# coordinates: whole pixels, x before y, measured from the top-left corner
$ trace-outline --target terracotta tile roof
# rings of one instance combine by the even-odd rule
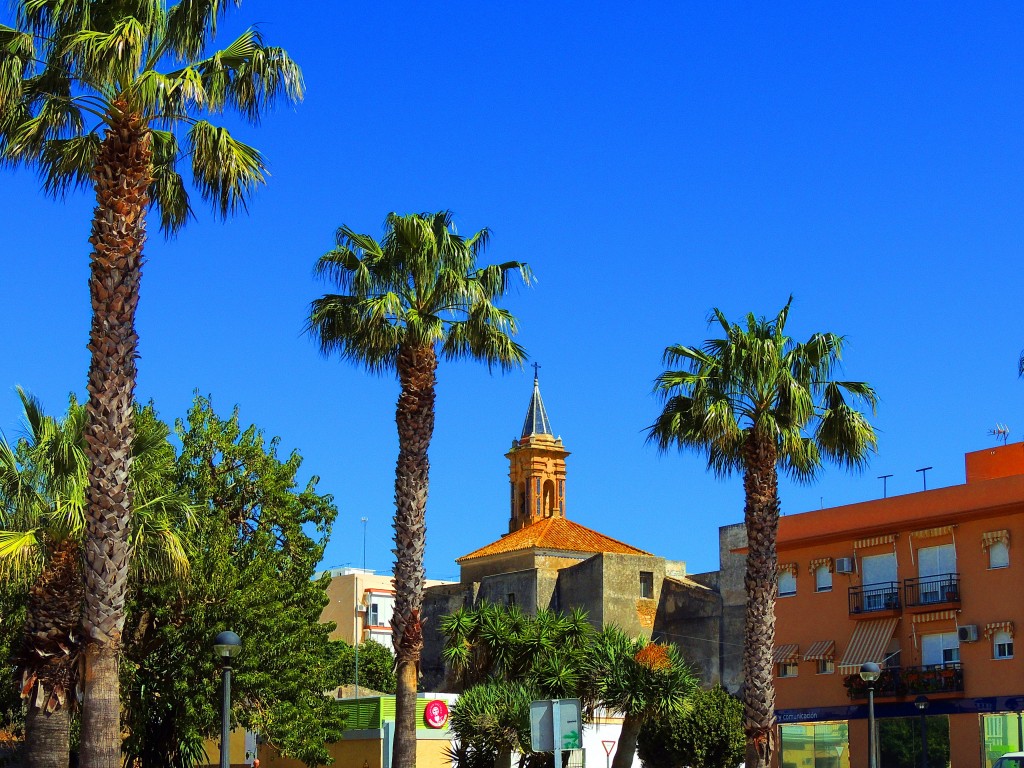
[[[580,552],[647,555],[651,554],[561,517],[553,517],[541,520],[457,559],[458,563],[485,556],[534,549],[544,549]]]

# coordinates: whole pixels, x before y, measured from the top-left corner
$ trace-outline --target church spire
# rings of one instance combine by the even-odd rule
[[[540,366],[537,362],[533,364],[535,372],[533,392],[521,435],[522,439],[537,434],[551,435],[553,434],[540,393],[538,371]]]
[[[554,437],[540,394],[537,372],[540,364],[534,364],[535,372],[533,392],[520,439],[513,441],[512,449],[506,455],[510,462],[509,472],[511,499],[509,531],[514,532],[546,518],[565,518],[565,495],[566,459],[569,455],[560,438]]]

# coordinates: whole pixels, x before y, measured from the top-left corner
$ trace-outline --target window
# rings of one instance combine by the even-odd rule
[[[376,603],[370,603],[367,612],[367,626],[380,626],[380,612],[379,610],[380,606]]]
[[[995,541],[988,547],[989,559],[989,569],[1007,568],[1009,564],[1009,556],[1007,543],[1003,541]]]
[[[817,674],[833,674],[835,670],[834,663],[834,659],[830,658],[826,658],[817,660]]]
[[[654,576],[652,572],[647,572],[641,571],[639,575],[640,579],[640,598],[652,599],[654,595]]]
[[[788,661],[786,662],[779,663],[778,668],[778,677],[783,678],[794,677],[798,677],[798,663],[795,661]]]
[[[786,597],[796,595],[796,576],[790,571],[784,571],[778,574],[778,597]]]
[[[513,591],[507,594],[506,605],[510,607],[516,605],[516,595]]]
[[[919,604],[937,603],[948,599],[955,594],[956,590],[954,585],[949,577],[956,572],[956,556],[955,547],[951,544],[938,546],[922,548],[917,551]]]
[[[832,589],[832,573],[830,567],[826,564],[818,566],[815,570],[815,586],[816,592],[830,592]]]
[[[959,640],[956,632],[949,632],[940,634],[922,635],[921,643],[922,662],[924,666],[943,666],[957,664],[960,660]]]
[[[1013,659],[1013,637],[1007,631],[999,631],[993,634],[993,650],[995,659]]]

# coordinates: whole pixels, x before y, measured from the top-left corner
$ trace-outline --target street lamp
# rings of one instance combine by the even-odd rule
[[[869,768],[877,768],[874,705],[874,695],[875,683],[879,678],[881,672],[879,665],[873,662],[865,662],[860,669],[859,675],[868,685],[869,743]]]
[[[914,701],[915,706],[918,710],[920,714],[921,747],[922,751],[921,758],[921,768],[928,768],[927,755],[927,736],[926,713],[930,703],[927,697],[923,695],[918,695]]]
[[[231,673],[231,659],[241,651],[241,641],[238,635],[232,631],[221,631],[214,640],[214,650],[222,659],[223,678],[222,697],[222,721],[220,755],[220,768],[230,768],[230,751],[229,747],[230,729],[230,695]]]

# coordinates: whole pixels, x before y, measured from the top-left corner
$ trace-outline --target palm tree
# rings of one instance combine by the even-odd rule
[[[478,268],[477,259],[488,243],[490,232],[486,228],[465,239],[455,232],[450,211],[406,215],[388,214],[382,242],[344,226],[337,231],[335,248],[317,260],[316,273],[334,282],[340,293],[324,295],[311,303],[308,330],[317,340],[324,355],[334,353],[373,372],[396,371],[400,386],[396,417],[399,445],[395,484],[395,608],[392,622],[397,671],[395,765],[399,768],[415,766],[415,701],[422,640],[420,617],[424,576],[425,516],[429,471],[428,450],[433,432],[436,371],[439,356],[448,360],[471,358],[505,369],[523,363],[526,351],[511,338],[517,331],[515,317],[494,303],[508,291],[511,274],[518,273],[527,285],[532,277],[527,266],[517,261]]]
[[[265,180],[261,153],[200,116],[232,108],[253,123],[279,97],[297,100],[302,94],[301,72],[282,49],[266,46],[257,30],[249,29],[223,50],[204,56],[224,14],[241,0],[185,0],[167,8],[166,0],[15,0],[16,27],[0,25],[0,160],[37,168],[46,192],[59,196],[91,182],[97,200],[92,223],[90,289],[93,314],[88,348],[91,354],[86,411],[89,461],[88,532],[85,543],[86,581],[83,627],[87,638],[82,760],[92,768],[120,768],[117,649],[123,627],[133,495],[129,484],[137,339],[135,326],[148,208],[156,206],[164,232],[175,233],[193,215],[179,163],[190,157],[193,181],[199,192],[223,217],[245,206],[250,192]]]
[[[840,364],[844,338],[830,333],[816,333],[801,345],[784,334],[792,297],[773,320],[748,314],[745,326],[729,322],[721,311],[715,308],[708,323],[719,323],[725,336],[705,341],[700,348],[677,345],[666,348],[664,362],[671,368],[657,377],[655,390],[663,397],[664,409],[648,432],[648,439],[664,451],[676,446],[706,455],[709,469],[721,477],[743,471],[748,548],[745,577],[746,599],[743,694],[747,743],[747,768],[763,768],[774,749],[774,692],[772,672],[777,576],[776,540],[779,514],[778,469],[802,483],[813,480],[825,459],[851,469],[861,469],[876,446],[876,433],[856,404],[876,409],[876,392],[866,383],[833,380],[833,373]]]
[[[65,768],[68,762],[71,717],[81,682],[78,672],[82,654],[80,625],[83,594],[81,543],[85,533],[85,492],[88,477],[84,408],[73,398],[62,421],[46,415],[37,400],[19,389],[27,432],[13,447],[0,437],[0,573],[6,581],[28,584],[25,628],[18,663],[18,685],[27,703],[26,730],[26,763],[32,768]],[[174,452],[168,440],[168,428],[150,407],[136,409],[131,486],[135,493],[137,514],[133,516],[129,544],[136,553],[131,563],[135,579],[183,578],[188,569],[187,540],[182,538],[191,524],[191,509],[173,486]]]
[[[604,630],[597,645],[597,651],[591,662],[597,689],[597,703],[604,707],[622,713],[624,718],[611,768],[629,768],[633,763],[640,731],[645,722],[654,718],[661,719],[682,715],[687,709],[688,699],[699,686],[699,681],[685,664],[675,646],[649,642],[645,637],[631,638],[613,625]]]

